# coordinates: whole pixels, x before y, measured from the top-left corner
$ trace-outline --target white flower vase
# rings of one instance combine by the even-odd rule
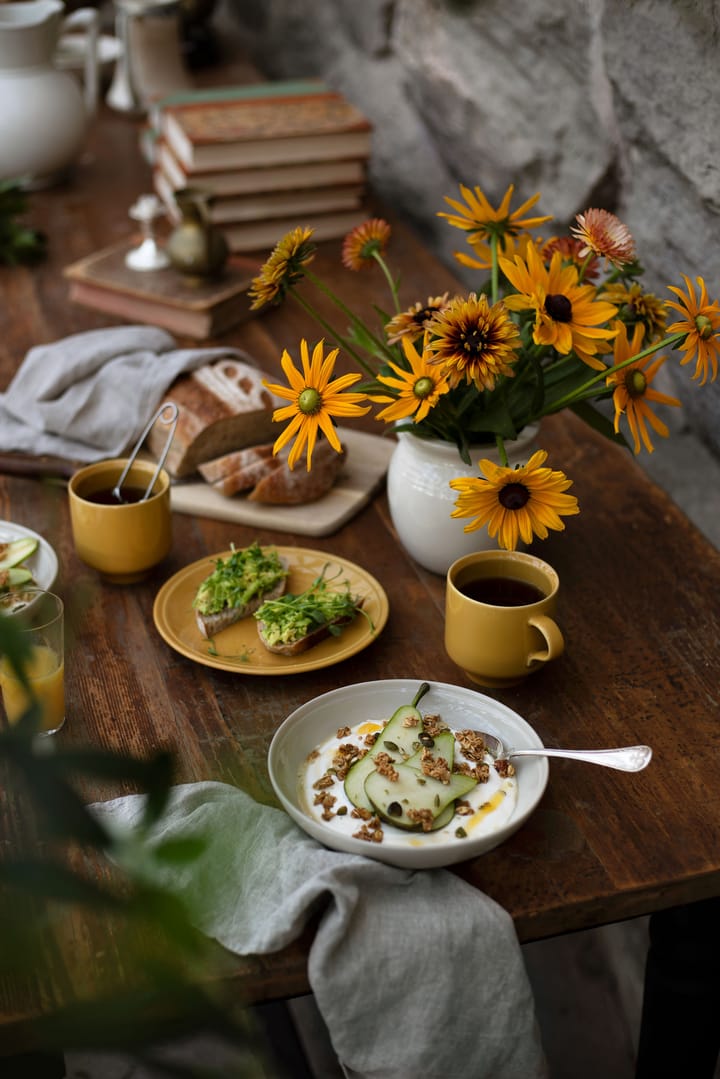
[[[422,566],[432,572],[443,575],[457,558],[478,550],[497,549],[497,541],[489,537],[486,526],[468,533],[463,530],[469,519],[450,517],[458,494],[449,486],[450,479],[482,475],[477,462],[485,457],[499,463],[498,451],[494,445],[479,445],[470,448],[471,466],[463,462],[454,443],[420,438],[409,432],[397,432],[397,445],[390,459],[387,478],[387,491],[391,518],[398,537],[409,554]],[[528,425],[518,439],[505,443],[509,465],[524,464],[536,449],[537,425]]]

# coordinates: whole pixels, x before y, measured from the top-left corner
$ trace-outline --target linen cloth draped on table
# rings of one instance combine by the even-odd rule
[[[134,444],[161,403],[163,395],[178,375],[227,356],[254,363],[246,353],[234,348],[177,349],[175,340],[161,328],[130,325],[84,332],[30,349],[5,393],[0,395],[0,451],[55,456],[88,463],[122,454]]]
[[[195,927],[239,956],[279,951],[299,936],[312,913],[323,911],[309,957],[308,978],[338,1057],[349,1079],[539,1079],[547,1074],[535,1017],[533,998],[512,920],[500,906],[446,869],[411,871],[386,865],[372,859],[328,850],[304,833],[283,811],[260,804],[237,788],[223,783],[205,782],[173,787],[167,810],[145,839],[139,864],[142,875],[183,899]],[[133,828],[142,816],[145,795],[132,795],[90,807],[113,835]],[[181,867],[153,862],[152,851],[161,841],[202,836],[206,845],[198,859]]]

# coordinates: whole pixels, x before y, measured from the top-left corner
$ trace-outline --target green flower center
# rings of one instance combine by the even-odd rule
[[[644,373],[638,369],[632,369],[627,372],[625,379],[625,383],[626,389],[630,397],[635,398],[643,396],[647,388],[647,379]]]
[[[423,376],[416,381],[413,387],[413,394],[419,399],[423,400],[432,394],[434,387],[433,380],[427,376]]]
[[[306,415],[312,415],[320,411],[322,404],[322,398],[320,393],[314,388],[310,387],[306,387],[300,394],[298,398],[298,407],[301,412]]]
[[[545,300],[544,307],[547,314],[553,319],[558,322],[567,323],[571,321],[572,317],[572,305],[570,300],[563,294],[549,294]]]
[[[712,323],[708,317],[702,314],[698,314],[695,318],[695,324],[699,337],[704,340],[708,339],[712,335],[713,329]]]
[[[504,508],[512,511],[516,511],[522,509],[526,505],[530,498],[530,494],[527,488],[521,483],[507,483],[500,491],[498,497],[501,504]]]

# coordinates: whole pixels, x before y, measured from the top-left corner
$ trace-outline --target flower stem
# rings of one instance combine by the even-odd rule
[[[400,313],[400,308],[397,283],[393,278],[391,273],[385,261],[379,251],[373,250],[372,255],[381,268],[385,276],[391,291],[395,312]]]
[[[547,414],[560,411],[574,402],[583,398],[594,387],[608,376],[609,372],[621,370],[649,356],[663,348],[673,348],[688,336],[684,333],[677,333],[652,344],[636,354],[617,364],[605,368],[586,382],[555,402]]]
[[[349,353],[368,375],[374,378],[375,374],[372,368],[342,335],[338,333],[335,329],[297,290],[291,285],[288,290],[305,311],[327,332],[334,341]]]
[[[331,300],[337,308],[343,312],[353,325],[359,326],[385,356],[393,361],[396,357],[385,342],[370,331],[363,321],[318,278],[311,271],[305,270],[305,277]],[[369,369],[366,363],[358,357],[356,352],[344,342],[345,346],[358,360],[367,372]],[[321,321],[320,316],[309,308],[317,320]]]
[[[509,467],[509,462],[504,439],[502,435],[496,434],[495,438],[501,466],[505,467]]]

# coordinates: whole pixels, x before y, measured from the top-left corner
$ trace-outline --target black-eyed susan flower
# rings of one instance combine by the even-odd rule
[[[422,422],[436,405],[441,396],[449,392],[449,383],[436,366],[427,362],[425,349],[419,351],[408,337],[403,337],[401,343],[409,369],[405,369],[394,363],[389,363],[395,375],[378,374],[378,381],[387,386],[393,391],[393,396],[372,393],[368,395],[372,401],[380,403],[390,402],[387,407],[381,410],[377,415],[377,419],[389,422],[412,417],[415,423]]]
[[[539,200],[540,195],[536,194],[524,202],[512,212],[510,208],[515,185],[509,186],[498,208],[494,209],[478,185],[472,189],[461,184],[460,190],[464,203],[446,196],[444,200],[456,213],[439,211],[438,216],[446,218],[449,224],[468,233],[468,238],[471,243],[477,240],[490,241],[493,237],[498,240],[509,235],[513,236],[551,220],[550,216],[544,215],[529,217],[525,216]]]
[[[442,296],[428,297],[427,303],[417,302],[406,310],[392,317],[385,326],[385,332],[389,344],[395,344],[401,341],[406,335],[413,342],[423,335],[433,318],[447,306],[449,293],[445,292]]]
[[[617,315],[617,307],[596,298],[596,289],[592,284],[579,284],[578,269],[573,265],[564,264],[561,252],[557,251],[553,254],[548,268],[535,248],[529,247],[526,260],[518,257],[511,261],[503,258],[499,260],[501,269],[517,292],[505,297],[505,305],[512,311],[535,310],[533,338],[536,344],[552,347],[561,354],[567,355],[572,351],[591,367],[602,371],[605,366],[599,356],[608,351],[610,341],[617,333],[606,324]]]
[[[463,382],[474,383],[479,392],[493,389],[500,374],[511,378],[514,374],[513,365],[516,359],[520,340],[519,330],[501,301],[491,305],[484,294],[470,293],[467,298],[457,297],[435,318],[430,327],[431,337],[428,343],[431,363],[439,365],[453,388]]]
[[[311,241],[313,229],[305,227],[299,227],[290,231],[278,242],[259,273],[253,280],[248,294],[252,301],[250,310],[257,310],[271,303],[279,303],[284,297],[289,287],[301,279],[304,273],[304,268],[314,258],[316,247]]]
[[[616,265],[631,263],[635,257],[635,250],[633,238],[628,228],[612,213],[603,209],[591,208],[576,216],[576,225],[571,227],[571,233],[581,241],[580,256],[584,257],[592,253],[605,258]]]
[[[671,291],[678,296],[680,302],[668,301],[669,306],[679,311],[683,317],[668,328],[669,333],[679,332],[687,335],[679,347],[685,354],[681,361],[681,366],[690,363],[694,358],[696,363],[693,379],[700,379],[700,384],[704,385],[709,376],[713,382],[717,376],[720,351],[720,306],[717,301],[709,303],[705,283],[702,277],[696,277],[698,296],[690,279],[683,274],[687,294],[675,286],[668,286]]]
[[[666,305],[658,296],[644,290],[638,282],[628,282],[618,281],[607,283],[599,294],[599,299],[606,300],[618,308],[618,318],[630,326],[640,323],[644,326],[647,339],[651,341],[662,337],[665,331],[667,316]]]
[[[573,483],[563,473],[545,466],[547,452],[538,450],[525,465],[515,468],[498,465],[486,458],[478,462],[484,477],[457,478],[450,481],[450,485],[458,494],[451,516],[455,518],[473,518],[463,531],[470,532],[486,526],[491,538],[497,537],[500,547],[514,551],[520,541],[529,545],[534,535],[541,539],[547,538],[549,530],[563,531],[565,527],[561,517],[580,513],[576,497],[565,493]]]
[[[381,218],[373,218],[355,227],[345,236],[342,247],[341,259],[344,266],[352,271],[359,271],[371,265],[376,256],[384,256],[391,233],[390,225]]]
[[[307,341],[303,339],[300,344],[302,371],[298,370],[286,349],[280,361],[290,387],[264,382],[266,388],[281,398],[287,399],[291,403],[274,411],[272,419],[279,422],[291,420],[274,444],[272,453],[276,454],[295,437],[288,459],[288,466],[292,469],[307,445],[307,470],[311,468],[312,454],[319,432],[323,433],[337,453],[342,452],[341,444],[333,425],[333,417],[361,416],[369,411],[370,406],[362,407],[360,403],[366,399],[366,394],[358,392],[346,392],[362,377],[354,372],[331,380],[339,349],[334,349],[325,354],[322,340],[315,345],[310,359]]]
[[[614,343],[614,366],[607,375],[607,385],[614,386],[613,401],[615,410],[614,429],[618,433],[622,415],[626,417],[633,438],[635,455],[640,452],[641,440],[648,452],[653,452],[647,425],[664,438],[669,434],[668,427],[652,411],[649,402],[679,407],[681,401],[653,389],[652,382],[667,358],[648,355],[624,366],[618,367],[642,351],[644,328],[641,323],[635,324],[632,339],[628,341],[627,326],[618,322],[618,333]]]

